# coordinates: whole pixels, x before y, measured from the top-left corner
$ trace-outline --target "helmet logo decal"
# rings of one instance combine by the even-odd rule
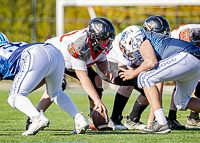
[[[93,22],[91,25],[93,29],[95,32],[95,33],[99,33],[100,30],[101,32],[103,25],[100,23],[95,26],[94,26]]]
[[[145,26],[149,32],[150,30],[151,32],[151,27],[152,29],[151,25],[147,25],[149,24],[145,22]]]

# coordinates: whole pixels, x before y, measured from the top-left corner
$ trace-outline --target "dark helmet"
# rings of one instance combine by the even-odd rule
[[[115,29],[113,25],[108,19],[102,17],[99,17],[92,19],[88,27],[87,32],[87,36],[91,43],[93,50],[95,53],[102,52],[104,50],[106,52],[110,50],[111,50],[112,41],[114,40],[115,36]],[[103,40],[107,39],[108,41],[107,47],[102,46],[99,42],[98,39],[103,39]]]
[[[157,15],[153,16],[152,16],[146,19],[143,25],[144,30],[147,31],[152,31],[154,32],[163,34],[171,36],[170,35],[170,27],[168,22],[164,17]]]

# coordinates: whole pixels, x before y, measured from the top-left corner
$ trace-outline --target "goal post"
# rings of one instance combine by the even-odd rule
[[[96,6],[168,6],[187,5],[200,5],[200,0],[166,0],[168,1],[158,0],[136,0],[56,0],[56,36],[64,34],[64,22],[65,24],[64,17],[64,7],[69,6],[84,6],[88,7],[88,12],[90,16],[91,19],[97,16],[93,8],[91,7]]]

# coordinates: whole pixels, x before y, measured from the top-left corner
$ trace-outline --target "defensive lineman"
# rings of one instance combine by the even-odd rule
[[[190,109],[194,111],[199,112],[200,108],[196,105],[200,103],[200,99],[189,97],[192,93],[200,78],[200,60],[199,62],[200,51],[198,47],[193,44],[177,39],[170,38],[164,35],[152,32],[145,32],[138,35],[125,35],[125,38],[122,38],[121,42],[132,43],[124,46],[124,53],[127,57],[131,57],[134,59],[139,59],[143,62],[138,68],[134,70],[130,68],[127,70],[119,68],[124,71],[120,73],[121,79],[122,77],[124,81],[132,79],[138,76],[138,85],[144,89],[145,93],[150,104],[154,112],[156,118],[156,122],[148,129],[143,129],[143,132],[158,133],[167,133],[171,131],[168,125],[160,102],[158,88],[154,85],[158,82],[162,82],[171,80],[175,80],[177,88],[176,92],[174,96],[174,101],[177,109],[182,110]],[[176,70],[181,69],[183,70]]]
[[[34,106],[27,96],[41,81],[45,78],[47,89],[52,101],[53,101],[64,110],[68,110],[69,107],[74,109],[73,116],[75,116],[75,124],[79,124],[79,126],[75,126],[76,130],[80,133],[84,133],[88,126],[87,122],[84,116],[79,113],[74,103],[70,97],[66,93],[62,91],[61,87],[63,75],[64,67],[64,61],[60,51],[56,49],[53,45],[41,43],[28,44],[24,42],[17,42],[9,43],[6,36],[0,32],[0,37],[1,41],[0,51],[1,65],[0,76],[2,80],[14,80],[10,91],[8,99],[8,103],[14,108],[19,110],[31,118],[32,123],[28,130],[21,135],[35,135],[39,130],[48,126],[50,122],[43,114],[43,111],[39,112]],[[61,102],[68,100],[68,104],[65,105]],[[33,76],[37,78],[32,78]]]
[[[194,44],[199,47],[200,47],[200,24],[184,24],[186,25],[182,25],[178,28],[174,29],[171,33],[171,37],[174,38],[183,40]],[[198,113],[191,111],[186,123],[186,127],[189,128],[200,128],[200,121]],[[194,95],[199,98],[200,98],[200,83],[199,81],[195,89]],[[171,111],[171,113],[173,116],[176,115],[176,110]],[[170,107],[173,106],[174,106],[173,102],[172,101]]]

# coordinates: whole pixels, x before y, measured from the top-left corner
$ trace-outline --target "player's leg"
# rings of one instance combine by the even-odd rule
[[[177,81],[177,87],[176,92],[174,96],[174,102],[178,110],[179,109],[186,109],[186,106],[187,107],[193,110],[193,109],[198,110],[198,108],[194,108],[194,106],[198,104],[192,101],[194,104],[188,104],[190,103],[190,97],[188,98],[187,96],[192,94],[195,84],[197,84],[200,75],[199,68],[199,60],[190,54],[186,53],[180,53],[173,56],[159,62],[158,65],[159,68],[153,69],[152,71],[148,71],[140,74],[139,77],[139,84],[144,87],[144,90],[149,102],[150,102],[152,109],[153,107],[154,113],[158,124],[154,124],[150,127],[148,131],[151,132],[158,132],[163,131],[162,127],[166,127],[166,130],[168,130],[167,128],[165,115],[161,105],[162,104],[158,102],[158,94],[156,89],[154,85],[156,82],[165,81],[169,81],[173,80]],[[146,85],[150,85],[148,86],[146,88]],[[182,70],[177,70],[180,69]],[[147,73],[149,74],[144,74]]]
[[[140,122],[140,119],[141,115],[145,109],[146,109],[149,104],[149,103],[146,97],[145,96],[144,92],[141,88],[140,90],[136,85],[135,88],[135,89],[141,93],[137,99],[133,107],[132,112],[131,111],[129,118],[128,116],[126,120],[125,121],[125,126],[126,126],[130,129],[138,129],[140,130],[145,128],[146,126],[144,123]],[[163,87],[163,83],[157,83],[156,85],[158,88],[160,93],[162,94]],[[153,122],[155,117],[154,117],[153,113],[149,118],[149,120]],[[147,124],[147,127],[147,128],[151,126],[152,125],[149,121]]]
[[[124,126],[121,122],[123,118],[122,113],[126,104],[127,103],[130,96],[134,87],[132,86],[120,86],[115,96],[115,97],[112,113],[111,118],[110,118],[114,124],[115,131],[116,130],[127,130],[128,128]]]
[[[55,66],[51,66],[49,69],[48,75],[45,77],[46,85],[47,92],[51,99],[51,101],[55,102],[58,106],[73,117],[75,122],[75,130],[71,133],[75,134],[76,132],[77,134],[84,133],[88,127],[89,126],[84,116],[81,114],[79,112],[71,97],[61,89],[63,88],[61,87],[63,78],[64,70],[65,65],[64,60],[60,51],[55,48],[56,52],[55,55],[52,55],[53,58],[51,59],[53,63],[50,64]]]
[[[140,94],[135,102],[132,110],[129,116],[127,116],[125,122],[124,126],[125,126],[129,129],[136,129],[140,130],[146,127],[146,125],[144,123],[140,122],[141,115],[143,112],[147,107],[149,103],[148,102],[146,97],[142,94]]]
[[[43,110],[44,113],[52,103],[53,103],[50,99],[49,95],[48,95],[46,90],[45,90],[37,106],[37,109],[38,111]],[[39,88],[43,85],[45,84],[45,79],[43,79],[37,86],[33,91],[34,91]],[[26,122],[26,130],[28,130],[30,124],[32,123],[30,118],[29,116]],[[65,76],[63,77],[62,86],[62,90],[64,91],[66,87],[66,85]]]
[[[193,111],[191,111],[190,114],[187,119],[186,126],[188,128],[200,128],[200,124],[199,113],[197,113]],[[198,83],[195,90],[193,95],[191,96],[195,97],[200,98],[200,82],[198,82]]]
[[[170,107],[167,120],[169,125],[171,129],[186,129],[185,126],[181,125],[177,120],[177,111],[176,107],[174,103],[174,95],[176,88],[174,88],[174,91],[173,89],[171,100]]]
[[[33,122],[28,131],[23,133],[23,135],[28,135],[35,134],[42,128],[48,126],[49,122],[49,120],[42,114],[44,113],[39,113],[39,112],[32,103],[26,96],[39,84],[41,80],[45,77],[48,66],[46,66],[48,60],[46,60],[47,58],[45,51],[40,50],[34,50],[35,48],[24,51],[22,54],[20,64],[20,70],[16,76],[14,80],[11,88],[10,95],[8,99],[8,103],[14,108],[16,108],[25,114],[30,117]]]

